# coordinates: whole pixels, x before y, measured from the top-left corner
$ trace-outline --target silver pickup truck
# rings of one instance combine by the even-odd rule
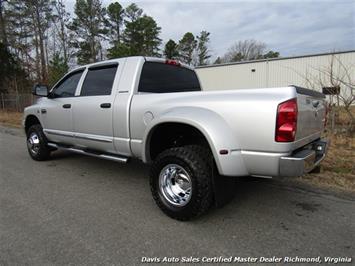
[[[150,184],[153,197],[159,207],[170,217],[181,220],[187,220],[206,212],[216,200],[215,185],[221,178],[240,176],[274,177],[283,176],[300,176],[314,169],[326,155],[327,141],[321,138],[326,116],[324,94],[294,86],[278,88],[268,88],[205,92],[201,90],[199,80],[193,69],[172,60],[142,57],[128,57],[96,63],[80,67],[65,75],[50,91],[43,85],[36,85],[33,90],[34,95],[41,96],[37,103],[25,109],[23,124],[26,132],[28,150],[31,157],[36,160],[47,160],[53,150],[60,149],[125,163],[131,158],[138,158],[145,163],[151,164]]]

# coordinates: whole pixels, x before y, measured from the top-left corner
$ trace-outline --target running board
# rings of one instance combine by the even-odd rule
[[[90,156],[108,160],[114,161],[122,163],[126,163],[128,162],[128,158],[126,157],[122,157],[120,156],[96,153],[83,150],[71,147],[67,147],[58,145],[54,143],[47,143],[47,145],[51,147],[68,151],[76,153]]]

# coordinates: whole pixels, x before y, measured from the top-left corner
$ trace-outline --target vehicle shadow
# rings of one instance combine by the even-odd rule
[[[87,171],[93,170],[98,168],[113,169],[117,174],[117,178],[125,178],[124,174],[128,173],[138,179],[142,179],[146,180],[148,176],[150,166],[137,159],[130,159],[128,163],[124,164],[116,162],[74,153],[62,150],[59,150],[52,153],[52,162],[59,161],[75,161],[75,164],[85,164],[85,167],[91,167]],[[214,184],[217,192],[221,198],[217,206],[222,207],[232,201],[238,194],[238,197],[245,195],[249,195],[255,189],[255,185],[263,183],[266,184],[270,184],[275,183],[274,180],[249,177],[228,177],[217,175]]]
[[[295,195],[308,192],[296,186],[290,182],[277,179],[269,179],[252,177],[248,176],[244,177],[231,177],[217,176],[215,185],[216,189],[216,197],[219,197],[214,207],[208,213],[197,219],[190,222],[195,223],[205,223],[209,221],[232,218],[236,219],[239,211],[246,211],[246,209],[261,209],[266,212],[268,208],[271,210],[275,205],[280,204],[288,207],[285,209],[298,207],[293,203]],[[139,194],[146,199],[151,199],[152,205],[154,200],[151,198],[149,186],[149,166],[136,159],[131,159],[128,164],[123,164],[115,162],[73,153],[65,151],[57,151],[52,154],[53,162],[63,162],[77,165],[77,169],[85,169],[85,177],[99,181],[103,181],[113,187],[122,189],[122,185],[124,185],[124,189],[131,198]],[[303,202],[298,202],[297,204],[303,204]],[[146,201],[145,204],[150,204]]]
[[[147,178],[147,174],[149,171],[149,165],[145,164],[137,159],[129,159],[128,163],[121,163],[113,161],[102,159],[80,154],[68,151],[62,150],[57,150],[51,153],[51,161],[55,162],[56,161],[68,161],[75,160],[76,163],[83,163],[87,168],[86,164],[90,161],[90,167],[97,168],[97,167],[102,168],[107,168],[114,169],[118,173],[122,172],[125,173],[132,171],[136,177]]]

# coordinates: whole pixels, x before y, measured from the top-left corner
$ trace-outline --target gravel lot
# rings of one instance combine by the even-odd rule
[[[26,149],[23,133],[19,130],[0,127],[0,265],[41,265],[86,264],[135,265],[140,263],[143,257],[180,257],[249,256],[294,256],[307,257],[328,256],[332,257],[345,256],[349,257],[355,253],[355,197],[340,195],[304,186],[299,186],[290,181],[265,180],[252,178],[239,180],[233,201],[222,208],[212,210],[206,215],[191,222],[179,222],[166,217],[156,206],[151,197],[148,182],[148,167],[137,161],[124,165],[113,162],[56,151],[52,160],[44,162],[36,162],[30,159]]]

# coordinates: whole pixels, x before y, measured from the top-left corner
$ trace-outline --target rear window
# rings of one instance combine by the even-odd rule
[[[193,91],[199,91],[201,90],[199,82],[197,77],[194,71],[189,69],[178,66],[154,62],[145,62],[142,71],[139,85],[138,90],[139,92],[162,93],[182,92]]]

